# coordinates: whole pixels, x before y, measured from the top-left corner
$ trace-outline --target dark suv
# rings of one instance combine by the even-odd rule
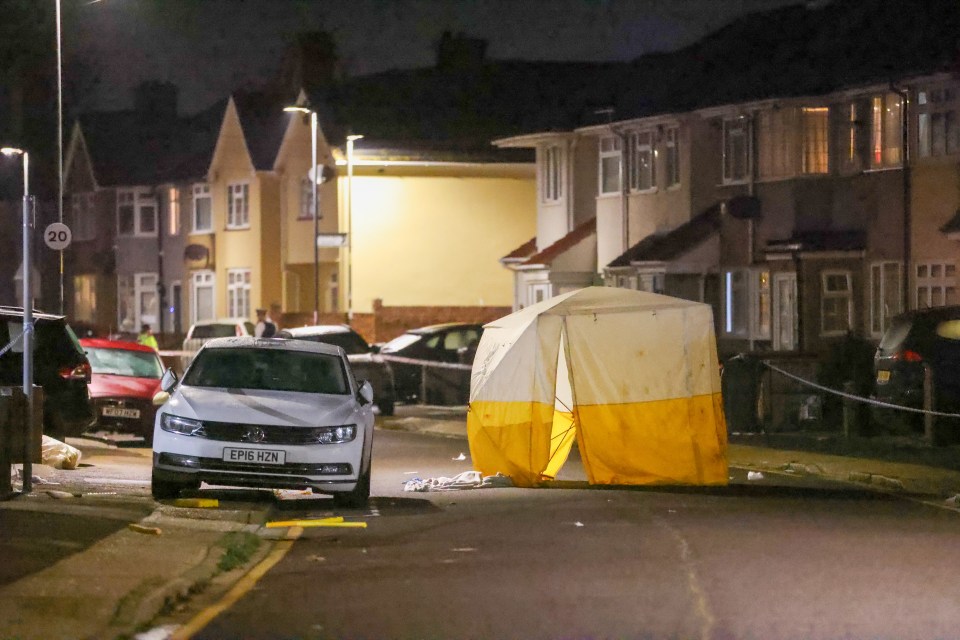
[[[43,388],[43,411],[44,433],[58,439],[82,434],[94,419],[87,386],[91,378],[91,367],[75,334],[62,316],[34,312],[34,353],[33,364],[34,382]],[[23,351],[22,342],[18,342],[0,356],[0,386],[22,386]],[[21,334],[23,329],[23,308],[0,306],[0,350]]]
[[[960,305],[916,310],[896,316],[882,338],[874,358],[876,398],[885,402],[917,408],[923,407],[924,381],[924,369],[929,366],[932,376],[935,410],[955,413],[960,407]],[[918,428],[922,422],[918,413],[902,412]]]

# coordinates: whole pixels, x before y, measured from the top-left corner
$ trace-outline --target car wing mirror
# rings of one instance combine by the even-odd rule
[[[167,368],[161,379],[160,387],[163,392],[168,393],[178,384],[179,378],[172,368]]]
[[[370,382],[364,379],[360,385],[357,395],[357,400],[363,405],[372,404],[374,395],[372,386]]]

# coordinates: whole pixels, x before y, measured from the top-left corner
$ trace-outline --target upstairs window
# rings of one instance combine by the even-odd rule
[[[728,183],[740,183],[746,181],[749,176],[749,131],[748,122],[745,116],[723,121],[723,182]]]
[[[308,219],[312,220],[314,216],[314,208],[313,199],[314,195],[313,188],[313,181],[308,177],[303,177],[300,182],[300,204],[299,219]],[[319,217],[319,202],[317,209]],[[319,192],[316,196],[319,197]]]
[[[73,218],[72,232],[74,240],[79,241],[92,240],[95,236],[95,221],[94,194],[90,192],[86,193],[76,193],[71,196],[71,210]]]
[[[208,233],[213,231],[212,216],[212,204],[209,184],[195,184],[192,189],[193,199],[192,233]]]
[[[599,164],[599,181],[600,195],[616,194],[620,192],[621,143],[619,138],[611,136],[600,139]]]
[[[156,235],[157,227],[157,210],[156,197],[146,188],[138,188],[136,189],[122,189],[117,191],[117,232],[119,236],[151,237]]]
[[[801,173],[806,174],[825,174],[828,170],[828,131],[829,107],[803,107],[801,111],[802,140],[801,159]]]
[[[554,202],[560,200],[562,196],[562,150],[560,146],[553,145],[542,149],[540,168],[540,189],[542,202]]]
[[[960,110],[960,93],[949,87],[934,87],[919,91],[917,95],[918,127],[918,154],[921,158],[955,155],[960,153],[960,122],[957,117]]]
[[[835,158],[838,172],[842,174],[849,174],[858,173],[870,167],[870,144],[872,109],[870,100],[855,100],[844,104],[840,107],[842,118],[836,131],[836,140],[835,144],[836,154]]]
[[[772,179],[790,177],[796,174],[796,166],[793,141],[795,137],[796,121],[796,110],[792,108],[771,108],[759,112],[757,116],[758,174],[761,179]]]
[[[680,184],[679,149],[679,132],[677,127],[670,127],[665,130],[664,139],[664,178],[666,187],[674,187]]]
[[[630,176],[629,186],[632,191],[647,191],[655,188],[655,160],[653,144],[653,133],[650,131],[630,133],[627,138],[629,146],[629,159],[628,163]]]
[[[901,113],[901,101],[899,95],[888,93],[883,95],[874,96],[871,101],[871,129],[870,152],[870,167],[874,169],[899,166],[901,161],[902,134]]]
[[[246,183],[234,183],[228,185],[228,198],[227,225],[228,229],[249,228],[249,185]]]
[[[180,232],[180,206],[179,197],[180,193],[178,188],[171,187],[166,190],[167,212],[167,232],[169,236],[177,236]]]

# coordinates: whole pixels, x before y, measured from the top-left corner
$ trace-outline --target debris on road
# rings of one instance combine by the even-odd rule
[[[762,472],[749,471],[747,475],[747,479],[751,481],[760,480],[764,479],[764,476]]]
[[[513,482],[511,478],[500,473],[485,477],[478,471],[473,470],[463,472],[453,477],[426,478],[428,479],[415,478],[404,482],[404,491],[420,492],[437,491],[444,491],[479,488],[514,487]]]
[[[461,452],[458,457],[452,458],[452,460],[457,461],[461,461],[466,460],[466,458],[465,454]]]
[[[78,467],[81,456],[81,451],[70,445],[43,434],[41,449],[41,458],[42,464],[53,467],[57,469],[74,470]]]
[[[133,523],[128,524],[128,529],[138,533],[146,534],[151,535],[161,535],[162,533],[161,529],[157,527],[150,527]]]
[[[47,490],[45,493],[51,497],[58,499],[61,499],[77,497],[81,497],[81,494],[75,494],[68,492],[64,491],[52,490]]]

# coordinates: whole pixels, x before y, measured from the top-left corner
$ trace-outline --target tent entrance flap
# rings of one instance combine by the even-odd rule
[[[573,409],[572,392],[564,345],[565,339],[564,331],[562,329],[558,353],[556,376],[555,400],[550,443],[550,454],[547,466],[541,474],[542,479],[550,480],[555,478],[566,461],[576,437],[576,427]]]

